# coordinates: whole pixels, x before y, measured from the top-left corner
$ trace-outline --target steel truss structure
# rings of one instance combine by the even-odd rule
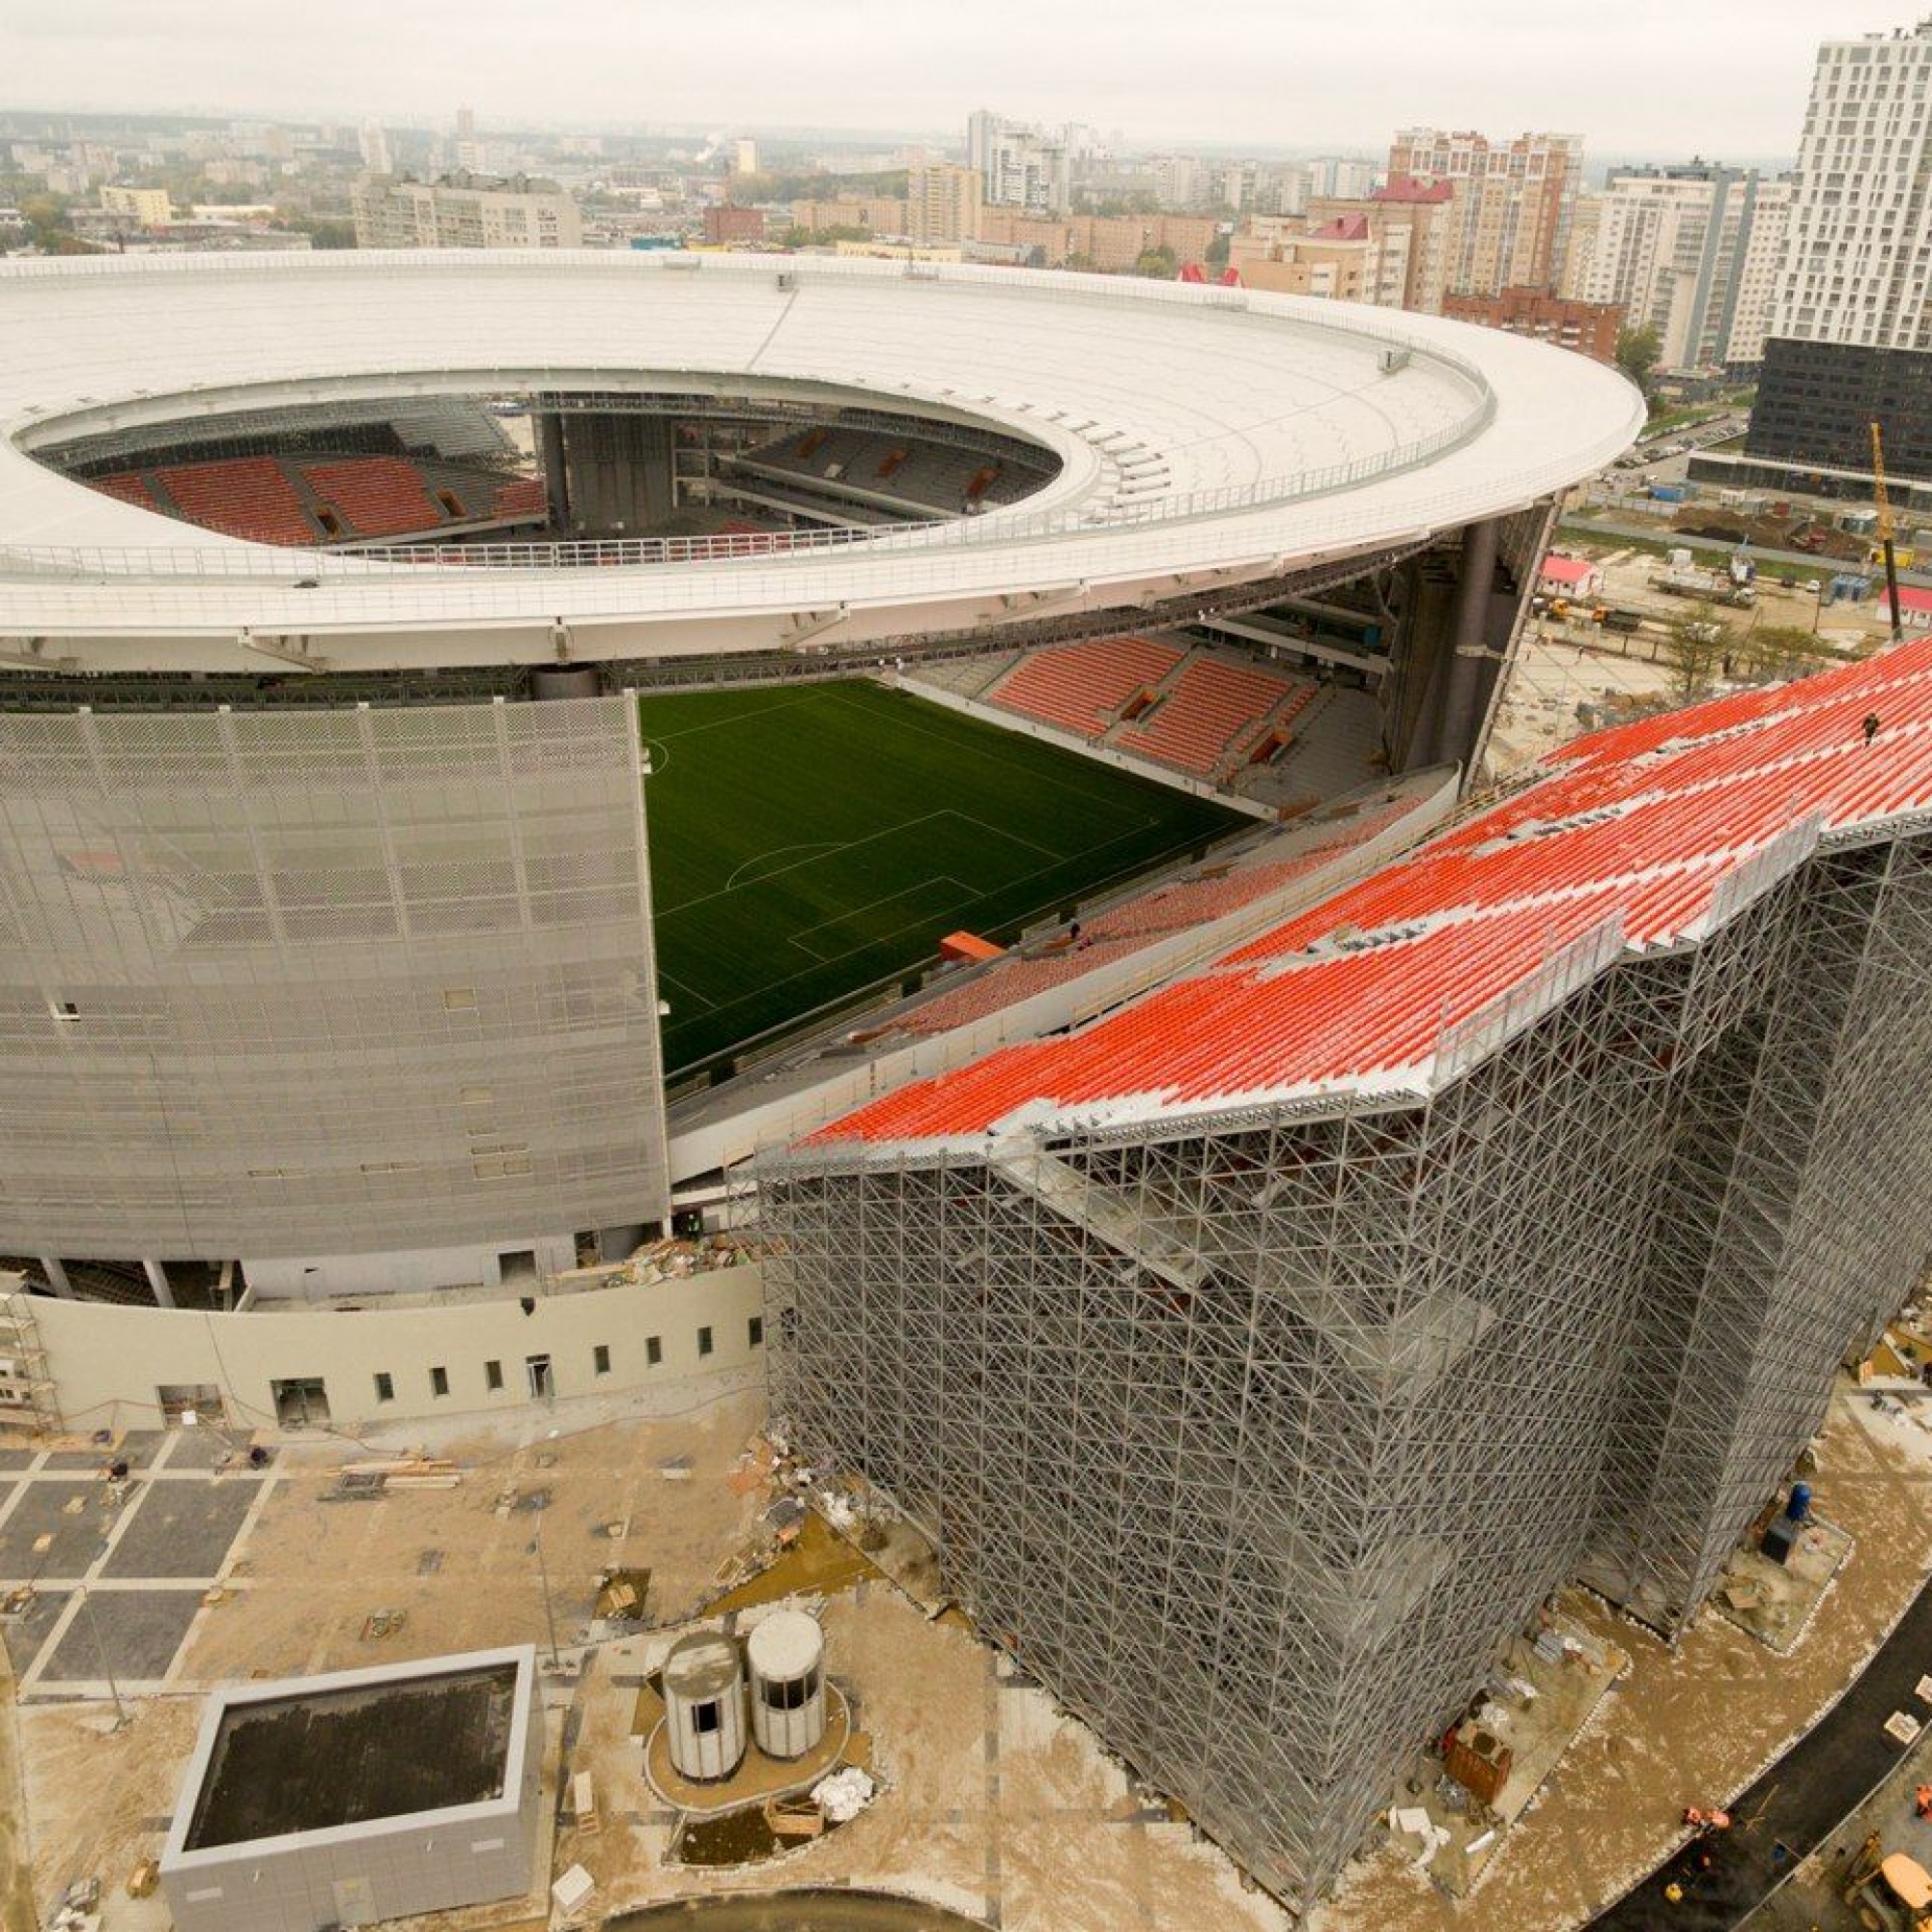
[[[1932,838],[1827,841],[1804,820],[1727,879],[1703,941],[1633,957],[1614,920],[1560,952],[1532,985],[1438,1039],[1433,1080],[1417,1093],[1075,1131],[1002,1130],[980,1147],[810,1146],[760,1160],[760,1209],[773,1241],[774,1404],[812,1457],[863,1472],[934,1536],[948,1583],[997,1640],[1288,1905],[1303,1910],[1330,1885],[1422,1741],[1458,1717],[1509,1635],[1554,1587],[1580,1574],[1667,1632],[1696,1613],[1734,1543],[1821,1422],[1835,1366],[1908,1293],[1932,1245],[1932,1199],[1897,1181],[1932,1162]]]

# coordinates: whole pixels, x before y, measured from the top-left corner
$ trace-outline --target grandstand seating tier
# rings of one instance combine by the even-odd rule
[[[429,496],[418,469],[401,458],[367,455],[302,467],[302,475],[319,499],[336,513],[345,526],[344,534],[371,538],[434,532],[445,520],[444,513]]]
[[[955,1073],[903,1089],[821,1130],[807,1144],[951,1137],[995,1131],[1004,1120],[1087,1107],[1158,1119],[1162,1111],[1426,1079],[1451,1027],[1511,998],[1572,941],[1644,949],[1703,938],[1720,885],[1783,837],[1871,836],[1932,816],[1932,639],[1774,691],[1754,692],[1590,736],[1550,755],[1544,778],[1198,974],[1079,1034],[994,1055]]]
[[[1124,724],[1115,741],[1121,748],[1202,777],[1212,777],[1242,745],[1254,743],[1263,721],[1287,700],[1290,708],[1279,720],[1284,724],[1313,696],[1314,686],[1262,667],[1236,666],[1210,654],[1192,657],[1148,720]]]
[[[1159,682],[1185,654],[1180,648],[1157,639],[1131,636],[1088,640],[1051,647],[1031,654],[985,696],[988,702],[1090,738],[1097,735],[1137,693]]]
[[[228,535],[274,545],[301,548],[321,542],[322,528],[312,522],[296,489],[275,457],[249,457],[165,466],[155,473],[167,497],[185,520]]]

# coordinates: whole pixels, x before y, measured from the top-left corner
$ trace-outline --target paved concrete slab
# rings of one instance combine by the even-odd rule
[[[14,1444],[0,1445],[0,1470],[12,1470],[24,1469],[32,1463],[39,1452],[31,1447]]]
[[[214,1482],[158,1478],[142,1486],[132,1520],[123,1532],[99,1574],[116,1578],[213,1578],[219,1572],[245,1514],[260,1493],[260,1479],[239,1476]]]
[[[161,1431],[130,1431],[114,1444],[51,1451],[43,1466],[47,1470],[93,1471],[113,1461],[126,1461],[133,1471],[151,1466],[159,1448],[166,1438]]]
[[[0,1635],[4,1640],[8,1661],[16,1679],[28,1670],[57,1620],[70,1593],[63,1590],[37,1590],[27,1609],[18,1615],[0,1620]]]
[[[172,1431],[174,1440],[165,1466],[174,1470],[208,1469],[233,1463],[246,1462],[246,1437],[232,1439],[219,1432],[204,1427]]]
[[[75,1577],[82,1575],[100,1553],[106,1526],[112,1520],[103,1508],[103,1486],[90,1479],[76,1478],[30,1480],[0,1530],[0,1582],[31,1580],[37,1577]],[[51,1539],[44,1551],[35,1547],[43,1536]]]
[[[153,1681],[163,1678],[201,1605],[201,1592],[190,1587],[172,1590],[92,1591],[68,1627],[38,1680],[41,1689],[56,1683],[98,1683],[110,1672],[118,1682]]]

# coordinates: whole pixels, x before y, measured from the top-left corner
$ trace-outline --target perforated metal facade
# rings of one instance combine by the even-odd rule
[[[0,1252],[197,1259],[436,1249],[659,1218],[666,1210],[663,1097],[636,707],[616,697],[533,704],[220,714],[0,716]]]
[[[982,1624],[1283,1898],[1304,1905],[1325,1889],[1421,1743],[1461,1712],[1508,1634],[1547,1592],[1580,1570],[1666,1629],[1698,1608],[1735,1541],[1821,1420],[1835,1364],[1906,1293],[1932,1246],[1932,1202],[1909,1182],[1932,1158],[1932,847],[1922,838],[1818,850],[1808,824],[1731,884],[1704,943],[1632,959],[1607,936],[1549,961],[1550,984],[1439,1040],[1432,1093],[1256,1106],[1222,1121],[1002,1131],[977,1150],[851,1145],[766,1156],[759,1173],[779,1339],[774,1398],[813,1458],[861,1469],[934,1532],[949,1582]]]

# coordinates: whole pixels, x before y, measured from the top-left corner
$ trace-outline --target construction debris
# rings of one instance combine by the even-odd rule
[[[810,1797],[830,1824],[843,1824],[858,1816],[871,1802],[875,1789],[873,1779],[865,1772],[854,1767],[846,1767],[831,1775],[812,1787]]]

